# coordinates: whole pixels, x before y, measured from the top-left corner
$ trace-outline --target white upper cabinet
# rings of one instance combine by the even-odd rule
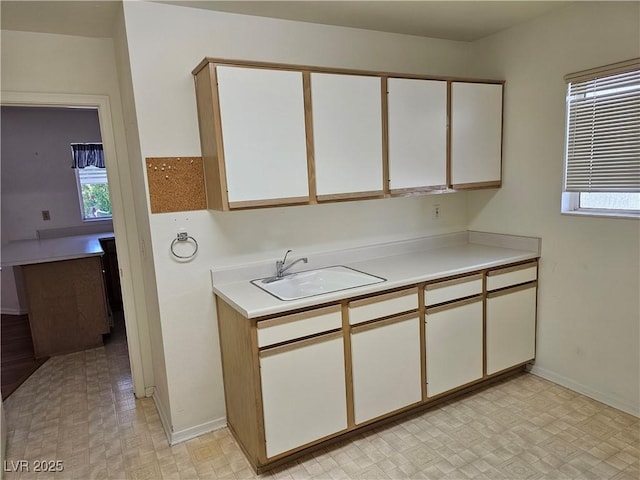
[[[451,99],[451,183],[454,188],[462,187],[500,186],[501,178],[502,110],[502,94],[503,86],[499,84],[452,82]]]
[[[446,176],[447,149],[446,140],[447,114],[447,81],[440,81],[413,79],[388,78],[388,102],[389,186],[390,190],[425,188],[446,188],[447,181]]]
[[[316,188],[319,201],[324,196],[361,196],[375,192],[382,194],[383,186],[381,77],[335,74],[311,73],[311,89]]]
[[[305,201],[309,196],[302,72],[241,67],[217,66],[217,75],[224,159],[229,204],[232,208],[234,202],[257,202],[274,199],[297,199]]]

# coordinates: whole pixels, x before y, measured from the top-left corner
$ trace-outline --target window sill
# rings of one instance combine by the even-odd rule
[[[560,212],[563,215],[586,217],[609,218],[620,218],[625,219],[640,220],[640,212],[619,212],[615,211],[593,210],[570,210],[564,211],[564,210]]]
[[[98,223],[107,223],[107,222],[111,223],[112,221],[112,217],[99,217],[95,218],[88,218],[82,219],[83,223],[93,223],[91,224]]]

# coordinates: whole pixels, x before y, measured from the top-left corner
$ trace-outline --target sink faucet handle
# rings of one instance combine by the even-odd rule
[[[283,260],[281,262],[282,265],[285,265],[288,254],[292,252],[292,250],[290,249],[288,249],[285,254]]]

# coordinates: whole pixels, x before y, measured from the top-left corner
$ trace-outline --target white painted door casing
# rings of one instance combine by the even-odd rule
[[[501,181],[502,119],[502,96],[503,86],[499,84],[452,82],[451,95],[451,184],[455,185]]]
[[[427,395],[431,397],[481,378],[483,374],[483,316],[482,299],[478,298],[476,302],[455,307],[430,314],[427,311],[425,332],[426,340]]]
[[[272,355],[260,356],[261,381],[267,458],[271,457],[343,430],[347,428],[344,346],[342,337],[333,337],[329,339]]]
[[[391,190],[426,187],[435,187],[446,188],[447,143],[446,139],[447,121],[447,81],[393,78],[389,78],[387,86],[388,98],[389,186]]]
[[[228,196],[229,202],[257,201],[271,199],[309,197],[302,72],[226,66],[217,66],[218,88]]]
[[[416,313],[416,317],[394,323],[353,333],[351,339],[355,423],[358,424],[421,401],[422,397],[420,358],[420,320]]]
[[[335,74],[311,73],[311,91],[316,187],[318,195],[334,195],[383,190],[381,77]]]

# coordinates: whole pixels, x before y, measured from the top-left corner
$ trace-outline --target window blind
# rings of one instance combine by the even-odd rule
[[[568,83],[567,106],[567,126],[565,192],[640,192],[640,58],[630,61],[568,75],[565,79]]]

